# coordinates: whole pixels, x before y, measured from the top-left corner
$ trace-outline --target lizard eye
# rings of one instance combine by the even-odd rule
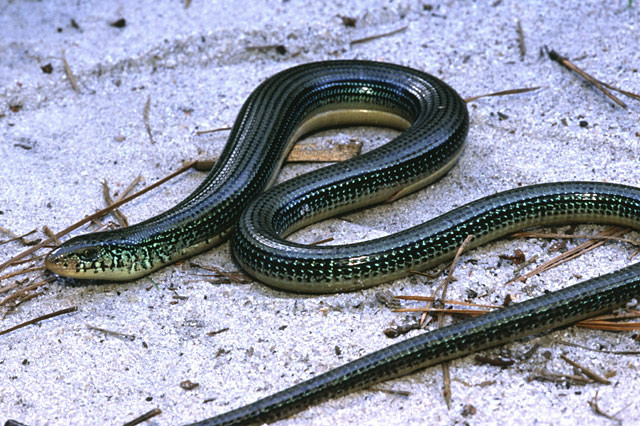
[[[80,253],[79,251],[78,256],[81,260],[86,261],[92,261],[96,258],[99,253],[99,249],[95,248],[85,248]]]

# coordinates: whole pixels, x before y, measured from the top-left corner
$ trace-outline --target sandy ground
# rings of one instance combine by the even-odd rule
[[[56,231],[103,206],[101,181],[119,193],[139,174],[146,186],[179,167],[183,161],[216,157],[225,143],[226,133],[199,135],[195,132],[230,125],[245,98],[264,78],[293,65],[317,60],[358,58],[394,62],[430,72],[448,82],[464,97],[512,88],[540,86],[538,91],[509,97],[487,98],[469,104],[471,126],[467,148],[457,166],[441,181],[398,202],[326,222],[297,236],[311,240],[329,235],[347,241],[394,232],[482,196],[519,185],[560,180],[597,180],[639,185],[640,105],[632,100],[624,110],[540,52],[548,45],[597,77],[631,91],[640,92],[639,5],[625,1],[479,2],[399,1],[305,2],[299,1],[194,1],[186,10],[179,1],[46,1],[0,1],[0,226],[20,234],[47,226]],[[42,289],[44,294],[9,311],[0,324],[0,330],[65,307],[77,306],[78,311],[0,336],[0,423],[12,418],[30,425],[119,425],[157,407],[163,411],[146,424],[173,425],[203,419],[249,402],[392,343],[380,332],[393,322],[404,323],[406,315],[391,312],[375,299],[379,290],[408,295],[430,295],[436,281],[415,276],[367,290],[342,295],[304,296],[276,291],[261,284],[207,283],[204,271],[185,262],[131,283],[72,286],[58,279]],[[442,369],[432,368],[379,386],[405,395],[369,389],[310,408],[281,424],[611,424],[589,406],[596,395],[599,407],[625,424],[640,424],[638,358],[567,346],[564,342],[613,351],[640,350],[634,332],[616,333],[571,328],[483,353],[517,359],[509,369],[479,364],[470,356],[452,363],[452,405],[448,409],[442,397]],[[631,246],[611,242],[585,256],[521,284],[503,285],[514,273],[515,266],[497,256],[521,249],[538,264],[553,256],[548,249],[555,241],[505,239],[463,255],[450,297],[500,305],[507,294],[520,301],[630,264]],[[201,182],[203,174],[191,172],[123,207],[132,224],[149,217],[178,202]],[[559,355],[564,354],[611,378],[611,385],[531,380],[542,371],[575,374]],[[324,132],[319,138],[355,138],[365,141],[365,150],[383,143],[395,134],[378,128]],[[238,270],[225,244],[192,260],[228,271]],[[23,250],[21,243],[0,244],[0,262]],[[317,166],[289,165],[281,172],[281,180]],[[77,81],[77,92],[63,70],[63,53]],[[395,34],[359,44],[352,41],[401,29]],[[147,100],[153,145],[142,117]],[[603,228],[580,225],[575,233],[595,233]],[[521,24],[526,52],[520,53],[517,24]],[[200,384],[190,391],[179,386],[185,380]],[[14,284],[19,278],[2,279],[0,289]],[[519,359],[536,344],[540,346],[529,359]],[[342,17],[355,18],[355,27],[345,26]],[[127,335],[105,334],[93,326]]]

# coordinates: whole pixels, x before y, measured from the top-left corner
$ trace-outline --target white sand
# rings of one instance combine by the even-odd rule
[[[368,233],[388,233],[421,222],[473,199],[515,186],[558,180],[597,180],[639,185],[640,104],[624,99],[630,107],[624,110],[539,52],[547,45],[601,79],[640,93],[639,3],[627,8],[627,1],[481,2],[368,1],[338,2],[267,1],[239,2],[195,0],[187,10],[177,2],[18,1],[0,3],[0,225],[19,234],[46,225],[57,231],[102,206],[101,180],[119,192],[140,173],[148,185],[189,160],[214,157],[225,143],[225,133],[196,136],[195,131],[230,125],[249,91],[278,70],[313,60],[360,58],[395,62],[430,72],[450,83],[464,97],[512,88],[540,86],[539,91],[510,97],[488,98],[470,104],[471,125],[467,148],[457,166],[436,185],[390,205],[352,214],[309,231],[307,235],[357,239]],[[73,287],[57,282],[47,287],[43,295],[11,312],[0,324],[0,330],[67,306],[78,306],[78,311],[0,337],[0,423],[11,417],[30,425],[84,425],[121,424],[157,406],[163,412],[147,424],[172,425],[203,419],[241,405],[392,343],[380,332],[392,322],[402,323],[405,315],[390,312],[376,301],[375,292],[430,295],[435,284],[417,276],[356,293],[325,296],[303,296],[275,291],[261,284],[209,284],[188,263],[166,268],[133,283]],[[640,424],[638,357],[598,353],[562,345],[561,339],[600,350],[640,350],[632,332],[614,333],[572,328],[486,352],[485,356],[519,356],[536,344],[541,346],[532,357],[506,369],[476,364],[471,356],[452,363],[452,406],[448,410],[442,396],[441,368],[435,367],[379,387],[411,393],[407,397],[369,390],[315,406],[282,424],[611,424],[588,405],[598,392],[598,406],[629,424]],[[497,256],[521,248],[528,257],[539,254],[538,264],[551,257],[548,241],[503,240],[464,255],[449,296],[466,301],[470,289],[478,293],[475,302],[500,304],[508,293],[519,301],[629,264],[630,246],[613,243],[523,284],[504,286],[515,267]],[[122,208],[133,224],[181,200],[204,176],[192,172]],[[600,372],[615,372],[610,386],[547,383],[528,379],[542,370],[571,375],[575,370],[559,358],[562,353]],[[226,244],[193,260],[227,270],[237,270]],[[327,132],[332,138],[344,134],[364,140],[368,148],[394,135],[378,129]],[[80,87],[75,93],[64,72],[61,57],[63,49]],[[349,41],[402,28],[406,31],[370,42],[350,45]],[[515,23],[520,19],[528,52],[521,60]],[[86,328],[87,324],[136,336],[132,341]],[[0,246],[0,262],[23,249],[16,243]],[[142,118],[146,99],[155,146],[151,144]],[[281,175],[287,178],[310,167],[288,165]],[[346,28],[338,15],[357,18],[356,28]],[[286,53],[250,48],[283,44]],[[180,388],[183,380],[200,383],[194,391]],[[592,233],[603,228],[581,225],[576,233]],[[109,23],[125,17],[125,28],[110,27]],[[50,75],[40,69],[49,62],[54,68]],[[213,337],[206,333],[229,328]]]

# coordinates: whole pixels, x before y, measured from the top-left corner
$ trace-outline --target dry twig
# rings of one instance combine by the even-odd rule
[[[16,330],[36,323],[41,321],[55,317],[61,315],[77,311],[76,305],[71,307],[67,308],[43,315],[33,319],[27,321],[5,330],[0,331],[0,335],[4,335]]]
[[[335,239],[332,237],[326,237],[328,238],[323,238],[309,243],[308,245],[311,246],[315,246],[324,244],[330,242],[331,242]]]
[[[578,67],[574,64],[568,59],[558,54],[555,50],[552,49],[547,51],[550,59],[558,63],[564,67],[576,73],[594,86],[613,101],[621,107],[625,108],[628,106],[614,95],[606,88],[595,78]]]
[[[433,296],[435,299],[435,295],[441,288],[441,294],[440,299],[445,301],[448,288],[448,284],[455,279],[453,274],[458,262],[459,258],[473,238],[473,235],[468,235],[458,249],[450,266],[448,275],[434,291]],[[451,382],[449,370],[449,362],[442,362],[443,376],[443,393],[447,406],[450,407],[451,403],[451,389],[450,384]],[[444,327],[444,314],[440,313],[438,315],[438,327]],[[420,323],[421,327],[427,315],[423,313]],[[432,302],[428,302],[428,307],[429,311],[432,307]]]
[[[350,43],[350,45],[358,44],[368,42],[377,39],[394,35],[398,33],[403,32],[407,30],[408,26],[405,26],[389,32],[388,32],[375,35],[358,39],[352,40]]]
[[[526,232],[519,232],[509,235],[513,238],[518,238],[522,237],[527,238],[561,239],[577,239],[600,240],[610,240],[628,243],[636,246],[640,246],[640,241],[626,238],[600,234],[596,235],[580,235],[561,233],[554,233],[532,232],[524,231]]]
[[[230,126],[225,126],[219,128],[207,130],[196,131],[195,134],[199,136],[201,135],[219,132],[222,131],[226,131],[231,130],[232,127]]]
[[[495,305],[479,304],[468,302],[459,301],[453,300],[440,300],[441,303],[446,304],[450,304],[466,306],[474,307],[487,308],[499,308],[500,306]],[[393,297],[396,299],[407,300],[419,301],[436,302],[437,298],[430,296],[410,296],[398,295]]]
[[[610,321],[596,320],[585,320],[576,324],[576,326],[583,328],[603,330],[606,331],[635,331],[640,330],[640,323],[636,322],[628,323],[614,323]]]
[[[61,52],[62,55],[61,58],[63,65],[63,67],[72,87],[75,91],[79,93],[80,89],[76,79],[72,72],[70,67],[66,59],[65,51],[63,49]]]
[[[128,422],[124,423],[124,425],[122,426],[135,426],[152,418],[162,413],[162,412],[159,408],[155,408]]]
[[[536,373],[529,376],[528,379],[530,381],[534,380],[564,384],[569,381],[575,384],[580,385],[585,385],[593,382],[593,380],[580,375],[551,373],[547,371],[541,371],[543,372]]]
[[[577,362],[572,360],[565,355],[560,355],[561,359],[583,372],[586,376],[600,383],[607,385],[611,384],[611,382],[597,373],[587,367],[582,365]]]
[[[520,52],[520,57],[521,61],[525,59],[526,53],[526,49],[524,33],[521,24],[520,20],[518,18],[517,22],[517,26],[516,28],[518,36],[518,45]]]
[[[0,301],[0,306],[4,306],[9,304],[9,302],[16,302],[12,307],[16,306],[31,298],[39,296],[42,293],[40,292],[33,293],[33,291],[50,283],[55,279],[51,278],[43,279],[30,284],[25,287],[10,294]]]
[[[107,181],[103,179],[102,184],[103,192],[103,196],[105,203],[107,207],[111,206],[114,202],[110,194],[110,190]],[[128,225],[128,221],[126,217],[117,207],[112,210],[113,217],[114,216],[122,228],[129,226]]]
[[[622,421],[621,420],[617,418],[613,415],[608,414],[601,410],[599,406],[598,405],[598,391],[597,389],[593,400],[589,401],[590,406],[594,412],[595,413],[608,419],[616,422],[621,425]]]
[[[94,326],[88,324],[86,325],[88,329],[101,332],[107,335],[112,335],[119,338],[125,339],[130,341],[134,341],[136,337],[133,335],[115,331],[110,330]]]
[[[453,273],[457,265],[458,260],[463,251],[464,251],[473,238],[473,235],[468,235],[462,243],[458,249],[451,264],[447,277],[442,281],[434,291],[432,296],[434,301],[439,300],[445,300],[448,287],[449,283],[455,280]],[[427,315],[423,315],[420,322],[422,326]],[[441,294],[440,298],[436,299],[435,294],[441,290]],[[428,302],[428,310],[430,310],[432,306],[432,302]],[[440,318],[444,318],[439,314],[439,321],[440,323]]]
[[[2,276],[0,276],[0,282],[4,281],[5,280],[16,276],[23,275],[33,272],[41,271],[45,269],[44,266],[38,267],[36,267],[32,265],[28,266],[19,270],[8,273]],[[0,293],[5,292],[4,287],[0,287]],[[34,259],[28,259],[29,262],[33,260]]]
[[[488,97],[503,96],[508,95],[519,94],[537,90],[541,88],[537,85],[536,87],[524,88],[511,89],[492,93],[479,95],[466,98],[463,100],[467,103],[477,100],[481,98]]]
[[[587,350],[595,352],[610,354],[617,355],[640,355],[640,351],[614,351],[601,349],[597,349],[582,345],[577,344],[575,343],[562,340],[558,340],[557,342],[564,345],[576,347]]]
[[[146,130],[150,140],[152,144],[155,144],[155,140],[154,140],[152,132],[149,118],[150,108],[150,97],[149,95],[145,104],[143,112],[143,119]]]
[[[142,177],[139,173],[134,179],[125,189],[113,202],[116,203],[120,202],[123,199],[135,188],[142,179]]]
[[[235,271],[231,272],[224,271],[214,266],[207,266],[199,264],[194,262],[190,262],[191,266],[206,270],[215,273],[214,277],[221,277],[228,281],[230,281],[239,284],[245,284],[253,282],[251,278],[243,273],[239,271]]]
[[[34,229],[25,233],[21,235],[17,235],[9,230],[3,227],[0,227],[0,231],[7,234],[11,236],[13,238],[7,239],[9,240],[0,241],[0,245],[7,244],[15,241],[20,240],[22,244],[26,245],[30,245],[30,241],[25,240],[27,239],[24,238],[38,231]]]
[[[612,236],[616,237],[625,233],[629,230],[616,227],[611,227],[600,233],[595,236],[597,237],[567,251],[556,257],[540,265],[533,270],[522,276],[516,277],[508,281],[506,284],[512,283],[516,281],[523,281],[546,270],[553,268],[572,259],[580,256],[586,252],[592,250],[601,245],[607,240],[601,238],[605,236],[607,237]]]

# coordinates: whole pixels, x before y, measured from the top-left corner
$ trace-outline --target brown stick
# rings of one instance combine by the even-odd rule
[[[517,281],[526,281],[528,278],[537,274],[581,255],[585,252],[594,249],[607,241],[600,238],[600,241],[590,240],[544,263],[537,267],[533,270],[522,276],[515,277],[507,282],[506,285]],[[599,238],[603,236],[618,236],[627,232],[627,230],[615,227],[611,227],[600,233],[596,236]]]
[[[54,232],[46,225],[43,226],[43,231],[47,237],[51,238],[53,240],[54,244],[59,245],[60,243],[56,237],[55,236]]]
[[[75,306],[67,308],[43,315],[12,327],[11,328],[0,331],[0,335],[4,335],[16,330],[36,323],[53,317],[73,312],[77,311],[78,308]]]
[[[226,127],[215,128],[217,129],[206,130],[196,131],[196,135],[202,135],[206,134],[219,132],[222,131],[226,131],[231,130],[231,126],[224,126]]]
[[[633,245],[640,246],[640,241],[621,237],[610,236],[604,235],[580,235],[556,233],[528,232],[516,232],[518,233],[511,234],[510,237],[517,238],[521,237],[530,238],[560,239],[577,239],[600,240],[612,240],[616,241],[625,242]]]
[[[489,312],[488,310],[464,309],[435,308],[431,308],[427,309],[423,307],[424,308],[403,308],[393,309],[393,312],[416,312],[435,313],[439,313],[451,315],[461,315],[476,316],[485,314]]]
[[[32,283],[21,289],[16,291],[11,294],[0,300],[0,306],[3,306],[7,304],[11,301],[18,300],[17,304],[18,303],[22,303],[23,299],[27,297],[28,293],[41,287],[51,283],[54,278],[46,278]],[[32,296],[35,293],[31,293]]]
[[[139,173],[136,177],[125,189],[114,201],[114,202],[118,202],[125,198],[135,187],[142,179],[141,175]]]
[[[635,331],[640,330],[640,323],[636,322],[626,323],[614,323],[610,321],[594,320],[586,320],[578,323],[575,325],[581,328],[594,329],[608,331]]]
[[[595,352],[610,354],[617,355],[640,355],[640,351],[613,351],[609,350],[597,349],[567,341],[561,340],[556,341],[563,345],[571,346]]]
[[[408,27],[409,26],[405,26],[398,29],[388,32],[358,39],[350,41],[350,45],[351,45],[368,42],[377,39],[390,36],[405,31]]]
[[[640,100],[640,95],[635,93],[620,89],[607,83],[603,82],[600,80],[597,81],[603,86],[611,90],[616,91],[629,97],[636,100]]]
[[[614,421],[618,424],[622,424],[622,420],[618,419],[615,415],[611,415],[603,411],[602,410],[598,405],[598,391],[597,389],[595,394],[594,399],[589,401],[589,404],[594,412],[595,413],[608,419]],[[624,406],[623,410],[627,408],[625,407]]]
[[[80,91],[77,81],[66,59],[65,52],[63,48],[61,58],[65,72],[74,90],[75,91],[79,93]]]
[[[110,194],[110,189],[106,180],[102,181],[103,196],[105,203],[107,207],[111,206],[114,202]],[[121,227],[128,227],[128,220],[117,207],[112,211],[113,215],[119,223]]]
[[[460,256],[474,237],[471,233],[465,239],[460,246],[457,251],[452,262],[447,276],[434,292],[434,296],[438,289],[442,288],[441,297],[442,300],[446,299],[446,296],[448,288],[448,284],[454,280],[453,274],[458,262]],[[451,383],[449,366],[449,362],[445,362],[442,364],[443,376],[443,396],[449,409],[451,405]],[[444,313],[438,313],[438,327],[444,327]],[[423,314],[420,323],[422,325],[426,314]],[[429,308],[432,308],[432,302],[428,303]]]
[[[442,303],[447,304],[475,307],[484,308],[498,308],[502,306],[494,305],[479,304],[468,302],[459,301],[453,300],[441,300]],[[435,298],[431,296],[410,296],[398,295],[396,296],[392,296],[396,299],[406,300],[421,301],[426,301],[431,302],[435,301]]]
[[[520,52],[520,57],[521,61],[525,59],[526,53],[526,49],[524,33],[521,24],[520,20],[518,18],[517,23],[517,28],[516,28],[518,36],[518,44]]]
[[[579,369],[588,377],[600,383],[608,385],[612,383],[605,378],[601,376],[592,370],[572,360],[564,355],[559,356],[565,361],[574,367]]]
[[[600,81],[595,78],[578,67],[566,58],[560,55],[552,49],[548,53],[550,59],[560,64],[566,68],[576,73],[600,90],[604,95],[608,97],[617,104],[623,108],[627,108],[627,105],[614,95],[601,84]]]
[[[145,421],[162,413],[162,412],[159,408],[155,408],[134,419],[123,424],[123,426],[134,426],[139,424]]]
[[[501,96],[517,94],[524,93],[537,90],[541,88],[538,86],[535,87],[525,88],[510,89],[502,91],[486,94],[479,95],[466,98],[463,100],[467,103],[471,102],[484,97],[488,97]]]
[[[12,277],[26,274],[39,271],[44,270],[43,266],[39,267],[35,267],[32,265],[23,268],[16,271],[13,271],[2,276],[0,276],[0,282]],[[0,287],[0,293],[7,292],[6,287]],[[31,261],[32,259],[27,260]]]
[[[9,230],[3,227],[0,227],[0,231],[1,231],[8,234],[12,236],[13,237],[7,240],[1,241],[0,240],[0,245],[6,244],[15,241],[19,240],[23,243],[21,244],[26,244],[29,242],[25,240],[25,237],[34,233],[38,230],[34,229],[25,233],[21,235],[17,235]]]
[[[117,337],[126,339],[130,341],[134,341],[136,337],[133,335],[105,329],[88,324],[86,325],[88,329],[98,331],[108,335],[112,335]]]
[[[146,130],[150,140],[152,144],[155,144],[155,140],[154,140],[152,132],[149,118],[150,108],[150,97],[149,95],[145,104],[143,112],[143,119]]]

